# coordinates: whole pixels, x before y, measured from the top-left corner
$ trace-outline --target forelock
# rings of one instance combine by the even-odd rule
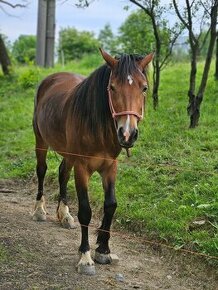
[[[137,62],[144,58],[143,57],[143,56],[136,54],[123,54],[115,57],[118,61],[117,65],[114,71],[114,76],[117,77],[120,82],[123,83],[128,79],[128,76],[134,75],[134,73],[138,71],[138,66]]]

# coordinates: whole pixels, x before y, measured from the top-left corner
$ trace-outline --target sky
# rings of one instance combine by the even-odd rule
[[[126,5],[127,1],[123,0],[95,0],[88,8],[82,9],[76,8],[74,4],[76,0],[56,0],[56,37],[60,28],[67,27],[74,27],[79,30],[84,30],[93,31],[97,37],[99,32],[99,31],[104,28],[105,24],[109,23],[114,33],[116,33],[118,29],[132,11],[136,10],[136,6],[132,4],[127,12],[122,8]],[[0,9],[0,32],[6,35],[10,41],[14,41],[22,34],[30,34],[35,35],[37,28],[37,12],[38,0],[29,0],[29,4],[27,8],[19,9],[11,9],[4,6],[6,13]],[[17,3],[18,1],[11,0],[11,3]]]

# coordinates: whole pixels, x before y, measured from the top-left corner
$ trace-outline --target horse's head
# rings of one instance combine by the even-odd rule
[[[144,57],[142,57],[135,55],[123,55],[119,58],[114,58],[102,49],[100,49],[102,56],[111,69],[111,73],[108,86],[108,91],[109,103],[112,115],[113,116],[119,142],[122,147],[127,148],[132,147],[138,136],[138,122],[143,118],[144,108],[144,100],[146,91],[148,87],[147,79],[145,73],[146,66],[150,63],[153,57],[152,53]]]

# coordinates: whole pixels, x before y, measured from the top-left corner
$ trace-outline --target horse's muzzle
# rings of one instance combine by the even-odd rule
[[[120,142],[121,147],[128,148],[134,147],[133,146],[135,141],[137,140],[138,136],[138,130],[137,128],[133,128],[128,132],[124,131],[124,128],[122,127],[120,127],[117,132],[118,138],[119,144]]]

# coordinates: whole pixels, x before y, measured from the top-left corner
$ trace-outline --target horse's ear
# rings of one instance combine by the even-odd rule
[[[142,59],[139,63],[139,65],[142,69],[143,71],[145,69],[147,65],[151,62],[154,56],[154,53],[151,53],[149,54]]]
[[[112,69],[115,67],[118,61],[105,51],[101,48],[99,48],[100,51],[102,56],[106,62],[111,68]]]

